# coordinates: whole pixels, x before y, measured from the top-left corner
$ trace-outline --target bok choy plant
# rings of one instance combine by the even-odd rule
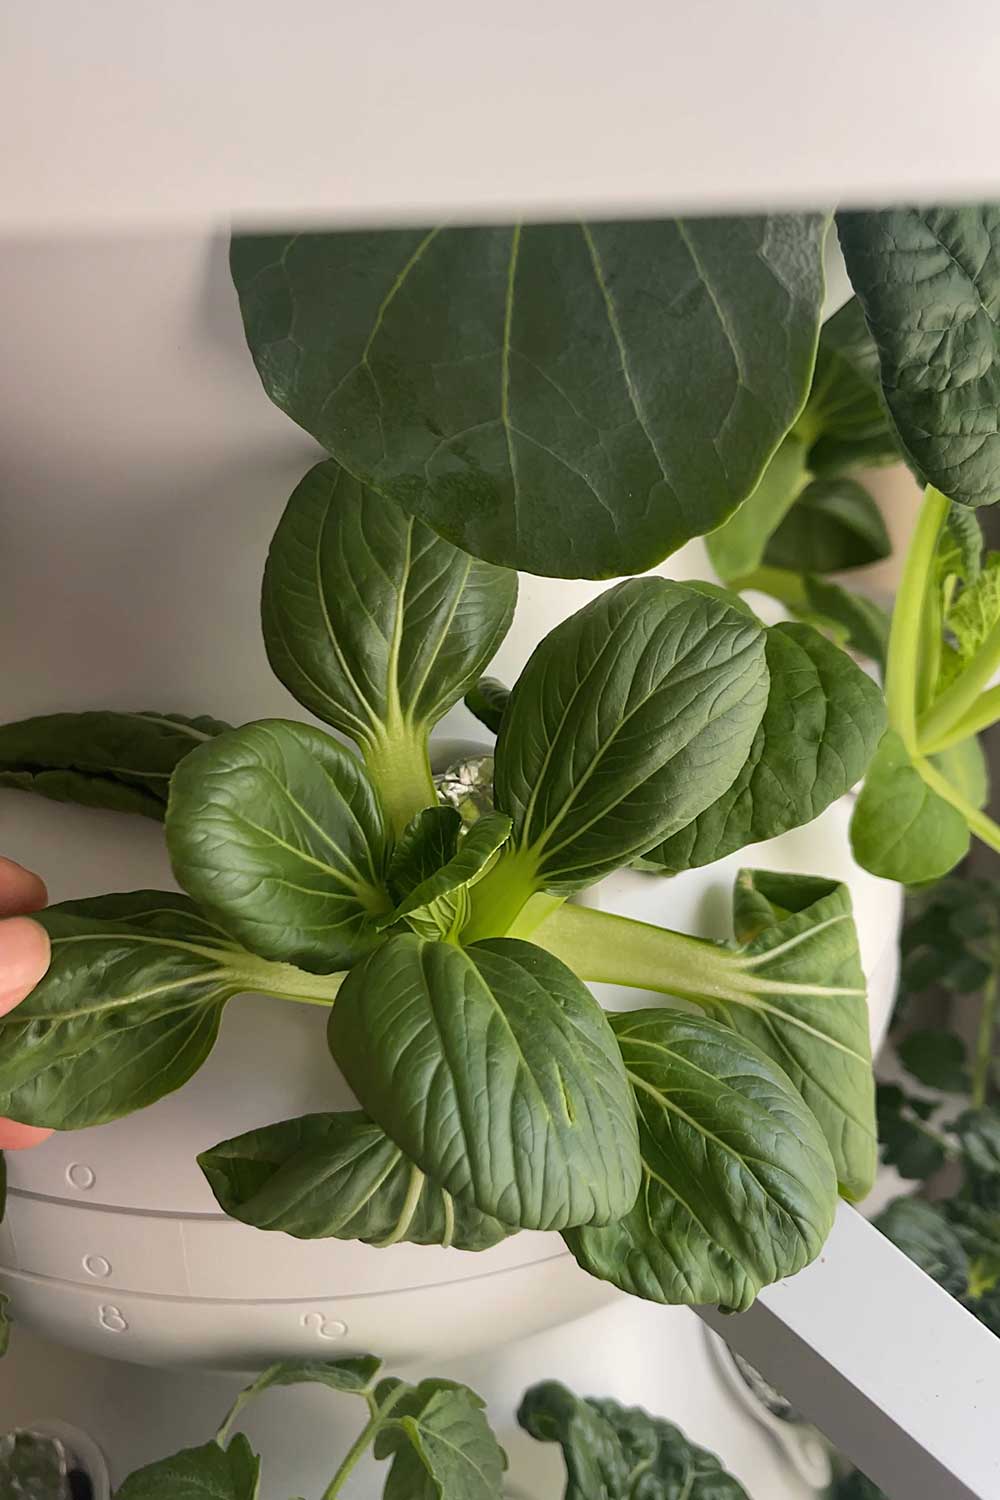
[[[264,576],[261,618],[274,671],[313,715],[354,742],[354,751],[320,727],[276,719],[229,729],[217,720],[148,712],[56,715],[0,729],[0,759],[13,786],[162,818],[181,894],[146,890],[65,902],[40,914],[52,941],[52,968],[27,1001],[0,1021],[0,1114],[62,1130],[94,1126],[137,1110],[184,1084],[210,1053],[225,1006],[245,990],[329,1008],[328,1046],[360,1108],[279,1122],[206,1149],[199,1161],[222,1208],[245,1223],[297,1235],[486,1249],[522,1228],[558,1231],[587,1271],[650,1300],[746,1307],[764,1284],[797,1271],[821,1250],[840,1193],[863,1197],[876,1167],[873,1090],[864,981],[847,889],[834,881],[745,869],[733,892],[733,943],[721,945],[575,904],[573,896],[640,857],[677,873],[810,820],[858,781],[882,734],[880,690],[836,644],[801,622],[765,628],[739,597],[714,586],[635,577],[609,589],[542,639],[502,710],[491,808],[470,825],[438,799],[429,761],[430,730],[478,680],[512,619],[517,575],[466,554],[327,460],[302,479],[277,527]],[[587,981],[656,991],[663,1005],[605,1014]]]
[[[257,1500],[262,1462],[243,1433],[233,1431],[246,1408],[272,1389],[309,1383],[364,1401],[369,1419],[333,1474],[321,1500],[336,1500],[365,1454],[391,1461],[381,1494],[390,1500],[501,1500],[508,1458],[489,1425],[482,1399],[466,1385],[430,1377],[413,1386],[395,1377],[378,1378],[382,1362],[371,1354],[329,1362],[285,1362],[270,1367],[239,1394],[213,1440],[154,1462],[131,1474],[117,1492],[114,1500],[168,1500],[205,1495],[217,1500]],[[562,1500],[635,1500],[640,1493],[649,1500],[747,1500],[746,1491],[711,1452],[693,1443],[672,1423],[609,1399],[581,1398],[556,1381],[543,1381],[526,1392],[517,1415],[518,1424],[539,1442],[556,1442],[562,1450],[567,1478]]]

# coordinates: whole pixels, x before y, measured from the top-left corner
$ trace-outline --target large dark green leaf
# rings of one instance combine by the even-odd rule
[[[378,798],[359,760],[320,730],[288,721],[266,720],[234,731],[200,748],[177,769],[167,815],[167,842],[177,879],[199,904],[251,950],[268,959],[291,962],[316,974],[350,966],[379,940],[373,919],[391,906],[384,884],[388,855],[386,829]]]
[[[196,747],[231,727],[213,718],[142,712],[93,711],[40,716],[0,727],[0,784],[38,793],[55,800],[136,813],[162,820],[165,814],[171,774],[179,762]]]
[[[808,215],[235,237],[230,258],[249,344],[267,393],[358,478],[395,500],[473,555],[545,575],[610,577],[647,569],[688,539],[720,524],[751,491],[804,402],[813,366],[823,290],[822,255],[826,218]]]
[[[562,1500],[749,1500],[744,1489],[722,1466],[714,1455],[690,1442],[678,1428],[637,1408],[626,1408],[611,1400],[580,1399],[558,1382],[547,1381],[528,1389],[518,1412],[518,1423],[538,1441],[560,1443],[568,1476]]]
[[[809,437],[808,467],[812,473],[823,477],[844,474],[847,470],[884,464],[899,458],[899,444],[881,396],[879,380],[879,357],[857,298],[852,298],[822,325],[812,386],[798,429]]]
[[[517,574],[471,558],[391,503],[369,491],[331,460],[312,469],[294,491],[273,539],[264,576],[262,615],[267,655],[276,674],[306,708],[364,745],[435,724],[476,680],[509,628],[517,592]]]
[[[584,1269],[632,1294],[664,1303],[716,1303],[746,1309],[763,1286],[799,1270],[818,1254],[832,1225],[837,1193],[834,1167],[820,1127],[781,1069],[757,1047],[716,1022],[663,1008],[611,1016],[639,1110],[643,1185],[633,1209],[616,1223],[603,1227],[584,1226],[563,1231],[567,1244]]]
[[[363,1112],[310,1115],[258,1129],[222,1143],[198,1156],[200,1165],[221,1207],[228,1215],[261,1229],[282,1231],[300,1238],[341,1238],[379,1245],[405,1240],[417,1244],[451,1245],[464,1250],[484,1250],[506,1238],[512,1230],[431,1182]]]
[[[869,492],[855,480],[839,477],[814,481],[804,489],[768,540],[762,556],[767,564],[800,572],[823,574],[861,567],[889,556],[891,544],[881,513]]]
[[[376,1389],[376,1399],[383,1408],[393,1399],[391,1418],[375,1437],[374,1452],[376,1459],[394,1457],[384,1490],[384,1500],[476,1500],[499,1500],[507,1459],[488,1424],[483,1400],[469,1388],[443,1379],[425,1379],[415,1387],[402,1387],[398,1381],[386,1380]]]
[[[848,270],[879,353],[882,388],[903,446],[921,478],[955,500],[975,506],[1000,499],[1000,434],[996,417],[1000,401],[1000,205],[982,204],[956,208],[904,208],[838,214],[838,230]]]
[[[561,962],[530,944],[506,938],[477,943],[468,949],[397,935],[349,974],[330,1016],[330,1048],[363,1106],[412,1161],[448,1191],[509,1225],[550,1229],[576,1223],[607,1222],[632,1206],[640,1181],[634,1105],[609,1023],[585,986]]]
[[[199,1447],[184,1450],[168,1458],[154,1462],[130,1475],[116,1493],[115,1500],[256,1500],[259,1493],[260,1461],[244,1435],[237,1434],[226,1449],[213,1441]]]
[[[852,851],[859,864],[876,875],[907,884],[922,884],[948,873],[967,853],[970,842],[969,828],[963,815],[928,784],[907,753],[897,732],[887,729],[868,771],[852,817],[850,833]]]
[[[884,705],[878,688],[845,653],[807,625],[781,624],[767,630],[766,655],[770,684],[766,710],[743,769],[719,799],[668,841],[646,852],[642,863],[673,872],[710,863],[743,846],[773,837],[812,820],[860,779],[879,742],[885,723]]]
[[[766,706],[768,685],[764,628],[741,610],[680,584],[651,578],[631,580],[611,589],[555,629],[537,647],[514,689],[497,744],[495,779],[496,806],[512,816],[520,854],[537,883],[560,893],[576,891],[639,855],[688,824],[728,789],[745,763]]]
[[[819,878],[744,870],[739,874],[734,891],[734,928],[744,946],[736,962],[735,989],[744,991],[740,1000],[720,1002],[715,1013],[780,1064],[819,1122],[832,1152],[842,1195],[855,1201],[871,1189],[876,1167],[874,1095],[866,988],[848,886]]]
[[[67,1130],[99,1124],[145,1106],[183,1084],[204,1061],[213,1046],[226,1000],[242,989],[255,987],[249,971],[254,962],[220,929],[200,915],[188,899],[171,893],[144,891],[64,903],[37,914],[51,939],[51,962],[47,973],[23,1004],[0,1019],[0,1113],[31,1124]]]
[[[892,1201],[873,1222],[878,1229],[923,1270],[954,1296],[966,1293],[969,1277],[969,1265],[966,1251],[940,1206],[915,1197],[901,1197]]]

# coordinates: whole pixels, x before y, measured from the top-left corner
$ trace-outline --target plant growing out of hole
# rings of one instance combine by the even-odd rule
[[[64,1130],[94,1125],[142,1107],[185,1082],[209,1053],[226,1003],[247,989],[329,1008],[329,1046],[362,1108],[283,1122],[207,1149],[200,1162],[222,1207],[245,1222],[295,1234],[487,1248],[521,1228],[558,1230],[586,1270],[650,1299],[746,1306],[762,1285],[806,1265],[828,1234],[838,1191],[862,1197],[875,1169],[874,1113],[864,985],[847,890],[833,881],[745,870],[734,893],[734,945],[723,946],[572,904],[568,898],[640,856],[678,872],[810,819],[858,780],[883,728],[880,692],[838,647],[804,624],[764,627],[739,599],[715,587],[640,577],[611,588],[543,639],[511,693],[495,748],[494,808],[469,825],[438,800],[427,757],[431,727],[478,679],[512,617],[516,575],[470,558],[327,461],[299,484],[276,531],[265,572],[262,615],[271,665],[309,710],[355,740],[357,754],[320,728],[276,719],[235,728],[158,714],[87,714],[29,721],[0,732],[36,788],[120,806],[122,786],[154,789],[171,856],[184,895],[145,891],[66,902],[42,913],[54,954],[47,978],[0,1026],[0,1113]],[[642,987],[695,1003],[697,1015],[669,1006],[605,1015],[585,981]]]
[[[955,609],[980,614],[966,510],[952,514],[965,572],[937,593],[947,495],[968,506],[1000,497],[997,434],[974,426],[998,378],[996,209],[840,214],[837,224],[859,300],[820,331],[826,215],[236,238],[231,259],[250,347],[268,393],[332,452],[295,490],[273,541],[264,581],[262,621],[271,666],[303,706],[357,749],[312,726],[273,720],[241,727],[165,713],[53,715],[0,730],[0,776],[13,786],[162,817],[181,895],[141,891],[61,904],[44,914],[55,954],[47,979],[0,1027],[0,1112],[64,1130],[112,1120],[181,1085],[209,1054],[225,1005],[246,989],[329,1008],[329,1045],[361,1108],[282,1122],[204,1151],[200,1161],[225,1211],[249,1223],[298,1235],[488,1247],[520,1228],[559,1230],[586,1269],[644,1297],[738,1307],[819,1252],[840,1192],[862,1197],[875,1169],[875,1139],[865,989],[846,889],[833,881],[748,870],[735,883],[732,944],[722,946],[572,904],[573,895],[628,864],[676,875],[811,820],[876,764],[855,818],[854,849],[869,866],[888,873],[871,784],[917,789],[917,813],[945,809],[986,838],[990,828],[931,756],[968,743],[993,701],[977,697],[996,653],[994,621],[960,637]],[[885,550],[863,493],[815,488],[899,449],[930,488],[887,649],[889,732],[879,690],[811,619],[883,648],[880,619],[840,589],[805,584],[790,604],[807,619],[766,629],[737,593],[763,566],[786,591],[805,534],[811,570]],[[565,576],[611,577],[651,566],[688,538],[718,529],[712,555],[736,590],[635,577],[610,589],[543,639],[511,693],[479,680],[511,620],[518,567]],[[427,750],[431,728],[463,694],[498,729],[492,806],[470,827],[437,797]],[[628,1014],[602,1012],[586,981],[656,990],[666,1003]],[[947,330],[927,343],[930,310]]]

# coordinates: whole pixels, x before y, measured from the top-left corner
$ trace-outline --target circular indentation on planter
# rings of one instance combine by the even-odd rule
[[[73,1162],[66,1170],[66,1179],[70,1185],[80,1191],[88,1191],[94,1187],[96,1180],[96,1175],[92,1168],[82,1163]]]
[[[347,1324],[337,1319],[327,1319],[320,1311],[304,1314],[301,1321],[303,1326],[315,1332],[317,1337],[327,1340],[338,1340],[346,1336],[349,1330]]]
[[[111,1276],[112,1268],[111,1264],[104,1256],[89,1254],[83,1257],[82,1265],[87,1274],[97,1279],[106,1279]]]

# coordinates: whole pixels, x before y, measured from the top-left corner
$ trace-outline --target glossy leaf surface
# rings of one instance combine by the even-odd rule
[[[316,974],[349,967],[379,940],[373,919],[391,905],[384,884],[388,855],[386,828],[376,793],[359,760],[320,730],[288,721],[267,720],[233,731],[201,749],[183,763],[175,776],[167,818],[167,841],[177,881],[236,938],[264,958],[293,963]]]
[[[1000,401],[1000,205],[982,204],[953,208],[904,208],[837,214],[838,231],[848,270],[880,356],[881,385],[902,445],[921,479],[951,498],[970,505],[993,503],[1000,497],[1000,434],[996,417]]]
[[[763,1286],[799,1270],[818,1254],[831,1227],[836,1203],[836,1180],[830,1153],[817,1122],[782,1071],[759,1048],[718,1023],[663,1008],[611,1016],[639,1111],[643,1184],[633,1209],[616,1223],[603,1227],[584,1226],[563,1232],[568,1246],[584,1269],[634,1295],[665,1303],[714,1303],[746,1309]]]
[[[508,938],[481,942],[466,948],[397,935],[351,973],[340,992],[329,1021],[330,1049],[362,1105],[413,1162],[453,1195],[508,1224],[528,1228],[560,1228],[571,1223],[606,1222],[631,1207],[640,1182],[634,1106],[611,1028],[586,987],[557,959],[530,944]]]
[[[514,837],[544,888],[570,894],[631,860],[691,822],[730,787],[745,763],[766,706],[768,685],[764,630],[751,616],[721,600],[663,579],[633,579],[606,592],[551,632],[535,650],[513,692],[496,748],[495,791],[497,807],[514,818]]]
[[[562,1500],[749,1500],[745,1491],[710,1452],[690,1442],[678,1428],[637,1408],[625,1408],[612,1400],[581,1399],[558,1382],[548,1380],[527,1390],[518,1412],[518,1423],[540,1442],[556,1442],[561,1446],[568,1476]]]
[[[710,863],[745,845],[770,838],[812,820],[859,781],[879,743],[886,717],[880,690],[845,653],[809,626],[785,623],[768,629],[765,650],[770,682],[767,707],[744,766],[725,794],[667,842],[646,852],[642,863],[673,872]]]
[[[229,729],[227,723],[205,716],[195,718],[152,712],[93,711],[42,716],[0,726],[0,785],[35,792],[54,800],[135,813],[162,820],[165,815],[171,774],[179,762],[196,747]]]
[[[737,964],[746,1002],[722,1004],[716,1014],[780,1065],[819,1122],[832,1153],[842,1195],[858,1201],[872,1188],[876,1166],[874,1094],[866,987],[848,886],[820,878],[741,870],[734,892],[734,928],[743,946]]]
[[[412,1243],[450,1245],[467,1250],[486,1250],[513,1232],[463,1200],[458,1200],[426,1178],[372,1120],[359,1111],[310,1115],[261,1128],[220,1144],[199,1156],[199,1163],[221,1207],[229,1216],[260,1229],[281,1231],[303,1239],[335,1237],[379,1245],[405,1240]]]
[[[822,249],[827,223],[821,214],[236,237],[230,257],[248,341],[267,393],[358,478],[398,502],[471,554],[526,571],[568,577],[612,577],[647,569],[692,536],[714,529],[749,494],[803,404],[812,372],[823,292]]]
[[[277,676],[306,708],[364,745],[408,726],[432,727],[477,679],[509,628],[517,592],[516,574],[469,557],[380,495],[373,494],[333,461],[315,466],[297,486],[274,535],[264,576],[261,615],[269,661]]]
[[[247,957],[222,930],[200,915],[186,896],[148,890],[60,904],[36,915],[51,937],[50,969],[25,1001],[0,1019],[0,1112],[26,1123],[58,1129],[75,1129],[100,1124],[146,1106],[185,1083],[207,1057],[214,1043],[226,1000],[251,984],[241,971]]]

